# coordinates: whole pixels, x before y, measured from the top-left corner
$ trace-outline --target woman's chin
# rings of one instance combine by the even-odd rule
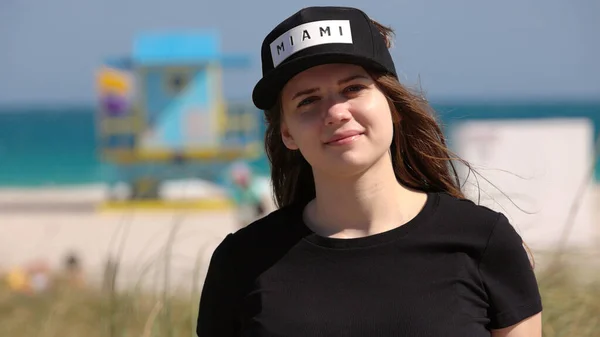
[[[365,155],[364,153],[360,154],[347,152],[329,159],[327,164],[325,165],[328,171],[333,175],[344,176],[348,176],[360,174],[365,171],[373,165],[377,161],[370,156]]]

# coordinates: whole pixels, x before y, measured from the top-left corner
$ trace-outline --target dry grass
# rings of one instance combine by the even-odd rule
[[[124,293],[113,296],[109,293],[96,290],[67,287],[64,283],[45,293],[34,295],[28,295],[11,292],[3,285],[0,289],[0,336],[15,337],[28,336],[51,337],[104,337],[111,336],[115,337],[138,336],[148,337],[155,336],[194,336],[197,300],[189,298],[185,299],[169,298],[168,303],[164,303],[162,294],[158,296],[144,295],[136,292]]]
[[[543,317],[543,337],[595,337],[600,336],[600,277],[590,275],[600,275],[597,271],[586,272],[576,271],[563,267],[559,267],[551,272],[539,275],[540,290],[542,294],[544,308]]]
[[[92,289],[67,287],[61,282],[50,291],[36,296],[19,294],[9,291],[3,284],[0,289],[0,336],[15,337],[27,336],[50,337],[122,337],[135,336],[146,337],[159,336],[190,337],[195,336],[194,328],[197,313],[198,293],[179,296],[161,294],[151,295],[134,292],[116,294]],[[579,337],[598,336],[600,329],[600,280],[583,284],[564,267],[551,275],[538,275],[545,308],[544,315],[544,337]]]

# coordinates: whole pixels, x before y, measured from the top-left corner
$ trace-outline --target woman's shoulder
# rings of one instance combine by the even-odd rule
[[[509,235],[518,235],[506,215],[502,212],[494,210],[489,207],[479,204],[470,199],[457,197],[444,193],[439,193],[436,222],[436,232],[440,231],[461,241],[465,241],[480,244],[487,244],[494,232],[505,233]]]
[[[251,255],[259,254],[269,248],[275,248],[292,244],[302,237],[302,226],[297,225],[301,222],[296,207],[292,206],[287,206],[275,210],[261,218],[256,220],[232,233],[227,234],[218,246],[216,251],[234,258],[239,256],[244,257]]]
[[[484,205],[478,204],[473,200],[466,197],[461,198],[445,193],[439,193],[438,211],[442,213],[445,218],[449,220],[454,219],[458,222],[477,223],[479,226],[487,224],[491,226],[503,216],[503,213]]]

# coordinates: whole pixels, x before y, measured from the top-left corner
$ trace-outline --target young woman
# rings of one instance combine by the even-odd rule
[[[233,336],[389,336],[476,337],[491,336],[530,337],[541,336],[541,301],[535,276],[521,239],[505,216],[465,199],[443,135],[427,103],[422,97],[412,94],[398,82],[395,67],[388,50],[391,31],[370,19],[359,9],[334,7],[310,7],[297,12],[277,26],[265,39],[262,46],[263,77],[254,88],[253,99],[256,106],[264,110],[267,119],[266,150],[271,163],[273,190],[279,208],[265,217],[226,237],[213,253],[201,297],[197,329],[198,337]]]

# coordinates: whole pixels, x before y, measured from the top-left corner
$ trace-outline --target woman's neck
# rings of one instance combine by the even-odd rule
[[[318,172],[314,172],[316,192],[316,198],[307,205],[304,215],[308,226],[316,233],[323,236],[342,238],[351,238],[367,236],[383,232],[397,227],[407,222],[416,216],[423,207],[427,198],[425,193],[411,190],[397,182],[389,156],[384,156],[381,160],[362,174],[351,177],[336,177]]]

